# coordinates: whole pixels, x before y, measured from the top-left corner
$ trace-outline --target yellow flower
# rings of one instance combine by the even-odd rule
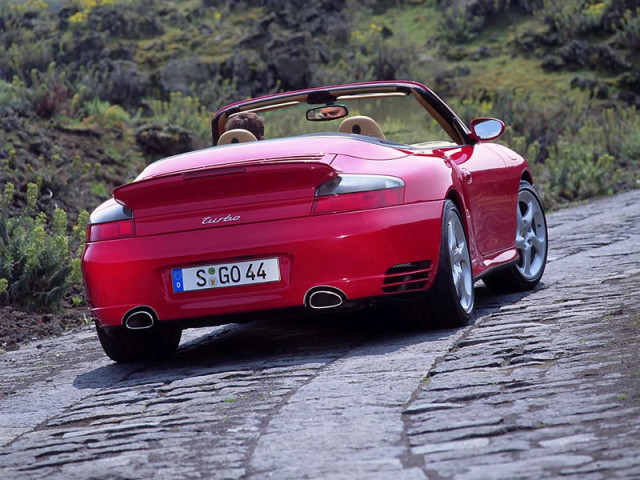
[[[0,278],[0,294],[1,294],[7,291],[8,287],[8,280],[4,278]]]
[[[87,20],[88,14],[83,11],[82,12],[78,12],[73,15],[69,18],[69,22],[73,24],[82,23]]]

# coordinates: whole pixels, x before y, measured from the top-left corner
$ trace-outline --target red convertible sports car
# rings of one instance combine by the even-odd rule
[[[213,147],[167,158],[149,165],[133,182],[114,189],[113,197],[92,212],[82,264],[86,290],[101,344],[110,359],[122,361],[171,356],[177,349],[183,328],[233,322],[301,309],[323,312],[383,303],[397,303],[410,322],[416,327],[453,327],[467,324],[474,308],[474,283],[481,278],[491,289],[532,289],[542,278],[547,256],[547,231],[545,217],[526,159],[508,148],[491,142],[504,132],[504,123],[493,118],[476,118],[467,127],[438,96],[419,82],[388,81],[324,87],[267,96],[234,103],[219,110],[212,120]],[[251,131],[248,118],[264,124],[264,131]]]

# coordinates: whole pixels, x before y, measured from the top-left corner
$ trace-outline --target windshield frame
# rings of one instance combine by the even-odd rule
[[[453,142],[460,145],[477,143],[469,129],[445,103],[433,92],[425,86],[416,82],[401,81],[389,82],[379,81],[308,89],[264,96],[233,103],[220,109],[214,116],[211,123],[213,145],[216,145],[221,134],[225,131],[226,123],[230,116],[239,112],[269,110],[280,108],[285,108],[293,104],[303,103],[311,107],[319,105],[340,102],[339,97],[372,94],[392,94],[396,92],[406,95],[410,93],[428,113],[443,129]]]

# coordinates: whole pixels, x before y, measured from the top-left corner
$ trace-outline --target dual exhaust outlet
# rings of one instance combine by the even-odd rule
[[[344,304],[346,300],[346,295],[339,289],[332,287],[316,287],[307,292],[305,299],[305,305],[312,310],[325,310],[338,308]],[[152,328],[156,322],[157,316],[152,309],[147,307],[130,310],[124,317],[123,322],[125,327],[130,330],[143,330]]]

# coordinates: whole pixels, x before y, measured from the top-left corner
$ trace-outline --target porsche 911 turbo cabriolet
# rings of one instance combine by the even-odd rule
[[[474,283],[481,278],[489,287],[500,290],[533,289],[543,276],[547,255],[547,230],[544,212],[526,159],[494,141],[504,132],[504,123],[494,118],[475,118],[467,125],[434,93],[422,84],[406,81],[387,81],[323,87],[266,96],[234,103],[219,110],[212,119],[213,147],[162,159],[148,166],[134,181],[115,189],[112,197],[91,213],[82,265],[87,297],[105,353],[116,362],[170,356],[177,350],[183,328],[227,323],[302,310],[328,312],[379,304],[397,304],[414,327],[455,327],[467,324],[474,310]],[[256,132],[236,121],[249,114],[263,122],[264,131]]]

